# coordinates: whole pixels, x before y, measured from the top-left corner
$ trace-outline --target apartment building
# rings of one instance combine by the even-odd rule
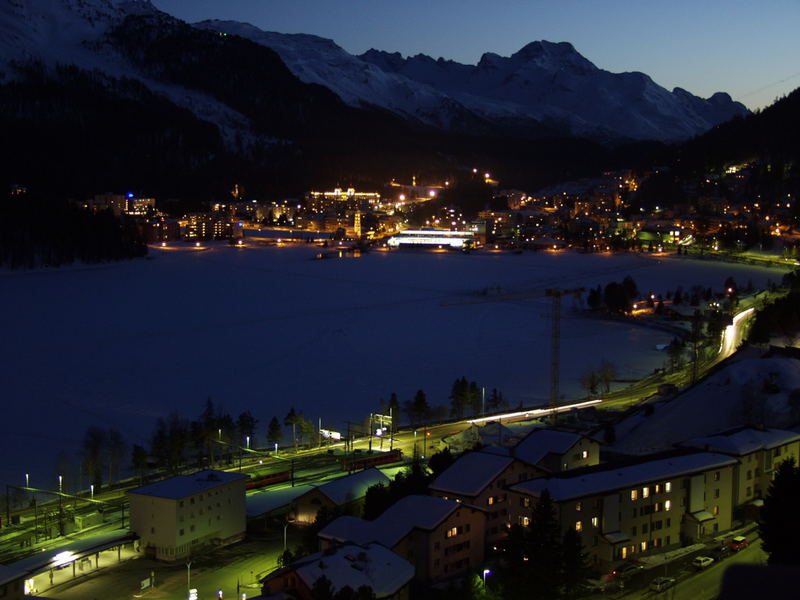
[[[680,446],[725,454],[736,458],[738,462],[734,470],[733,501],[734,506],[744,517],[757,518],[757,509],[761,506],[779,463],[789,459],[795,460],[795,464],[800,463],[800,433],[784,430],[747,427],[741,427],[712,436],[697,438],[683,442]]]
[[[238,541],[244,537],[246,525],[245,508],[245,491],[246,475],[214,470],[205,470],[189,475],[180,475],[128,491],[131,529],[140,537],[142,552],[147,556],[161,560],[174,561],[183,559],[207,545],[224,545]]]
[[[703,540],[716,533],[730,529],[733,516],[733,490],[736,459],[722,454],[701,452],[688,453],[684,451],[621,463],[605,464],[534,479],[511,486],[509,504],[514,522],[524,525],[530,524],[531,508],[546,489],[553,500],[562,530],[572,528],[580,534],[584,546],[594,564],[608,565],[637,553],[660,551],[671,546]]]
[[[484,559],[486,516],[485,511],[463,503],[431,496],[411,495],[400,499],[373,522],[347,516],[339,517],[319,532],[320,545],[323,549],[346,543],[365,544],[371,542],[377,542],[416,566],[415,578],[420,581],[437,581],[462,575],[478,568]]]

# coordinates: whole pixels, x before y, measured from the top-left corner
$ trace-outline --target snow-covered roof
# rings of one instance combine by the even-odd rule
[[[392,597],[412,579],[416,571],[413,565],[390,550],[379,544],[369,544],[363,545],[347,544],[337,548],[317,553],[293,563],[292,568],[308,587],[312,588],[316,580],[324,576],[331,582],[333,593],[346,586],[354,590],[364,586],[370,587],[378,598]]]
[[[116,547],[133,541],[139,538],[135,533],[114,531],[88,536],[56,547],[45,549],[13,563],[0,566],[0,586],[12,581],[28,577],[51,568],[56,564],[67,564],[62,558],[68,552],[70,556],[67,562],[76,560],[84,556],[91,555],[106,549]]]
[[[372,522],[348,516],[340,517],[321,530],[318,536],[339,541],[350,541],[359,543],[378,542],[389,548],[394,546],[414,529],[432,530],[462,505],[457,502],[431,496],[409,495],[399,500]]]
[[[233,481],[247,479],[247,475],[217,470],[204,470],[188,475],[179,475],[131,490],[127,493],[173,499],[179,499],[205,492],[221,485],[227,484]]]
[[[791,426],[792,421],[789,394],[800,386],[800,361],[789,357],[751,358],[752,352],[740,352],[730,358],[728,364],[683,393],[667,401],[650,404],[652,411],[638,411],[615,425],[616,442],[608,448],[616,452],[635,454],[646,454],[668,449],[685,440],[718,435],[723,432],[754,422],[754,418],[769,427],[779,428]],[[765,382],[771,382],[772,391],[765,390]],[[730,361],[739,355],[749,358]]]
[[[630,465],[569,475],[535,479],[520,483],[511,487],[514,491],[538,496],[544,489],[548,489],[552,498],[558,501],[562,501],[610,492],[615,490],[634,487],[651,482],[659,481],[734,464],[738,461],[726,455],[702,452],[642,462]]]
[[[524,438],[514,449],[513,453],[516,458],[530,465],[537,465],[546,455],[551,453],[562,454],[566,452],[583,438],[579,434],[551,429],[535,429]]]
[[[366,493],[368,488],[377,484],[389,485],[390,480],[386,475],[376,468],[373,467],[356,473],[339,478],[321,485],[317,489],[328,497],[333,502],[339,506],[353,500],[363,497]]]
[[[246,495],[246,512],[247,518],[252,518],[267,514],[288,505],[298,497],[306,493],[315,487],[311,485],[307,484],[293,487],[288,487],[277,489],[267,489]]]
[[[429,485],[430,489],[468,496],[476,496],[513,462],[513,458],[476,451],[461,456]]]
[[[752,428],[744,428],[717,435],[692,439],[681,443],[680,445],[740,456],[748,454],[758,450],[771,449],[792,442],[800,440],[800,433],[777,429],[767,429],[763,430]]]

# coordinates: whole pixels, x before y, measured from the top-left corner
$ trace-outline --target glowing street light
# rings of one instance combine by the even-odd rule
[[[487,575],[491,575],[492,573],[492,571],[488,569],[484,569],[482,573],[483,581],[483,586],[485,589],[486,585],[486,579]]]
[[[30,487],[29,482],[29,475],[27,472],[25,475],[26,487]]]

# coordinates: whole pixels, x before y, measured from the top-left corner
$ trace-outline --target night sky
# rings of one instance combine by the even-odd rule
[[[736,0],[674,0],[670,2],[646,0],[549,0],[404,0],[196,0],[152,0],[158,8],[190,22],[213,18],[248,22],[264,30],[288,33],[308,33],[330,38],[350,53],[359,54],[371,48],[411,55],[421,53],[473,64],[487,51],[507,56],[534,40],[567,41],[598,67],[614,72],[643,71],[665,88],[681,87],[704,98],[723,90],[752,109],[763,107],[800,85],[800,35],[796,34],[800,19],[800,0],[770,0],[765,3]]]

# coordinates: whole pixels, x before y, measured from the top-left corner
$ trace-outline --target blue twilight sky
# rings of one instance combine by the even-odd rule
[[[678,86],[703,97],[722,90],[751,108],[761,108],[800,85],[800,0],[568,0],[152,0],[158,8],[190,22],[213,18],[248,22],[264,30],[288,33],[309,33],[332,39],[350,53],[358,54],[372,48],[410,55],[421,53],[473,64],[487,51],[507,56],[534,40],[567,41],[598,67],[614,72],[643,71],[668,90]]]

